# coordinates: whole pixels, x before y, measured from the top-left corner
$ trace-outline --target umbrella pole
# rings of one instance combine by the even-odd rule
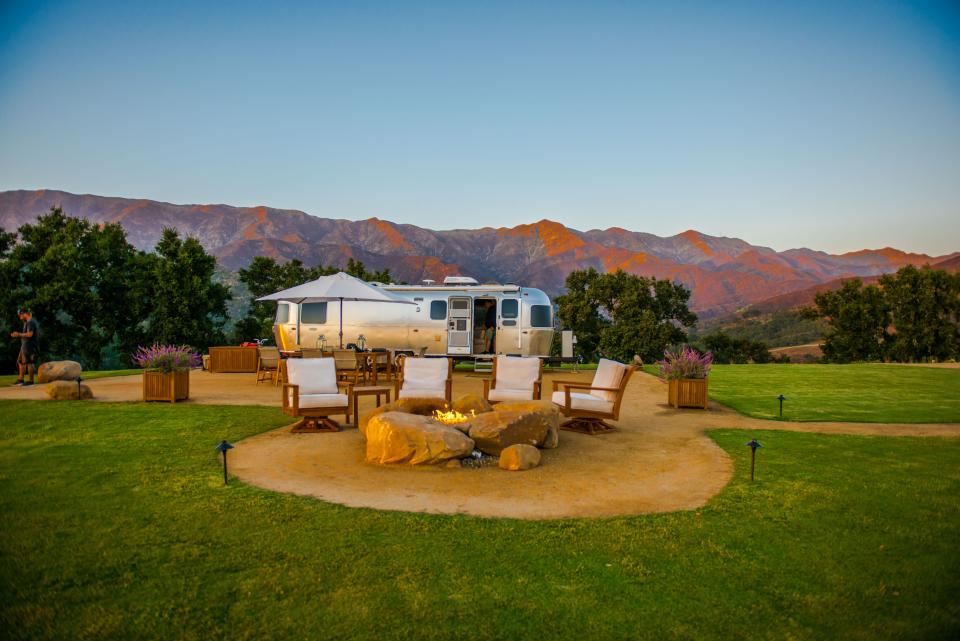
[[[343,347],[343,307],[344,299],[340,297],[340,314],[339,323],[340,321],[339,328],[339,348],[342,349]]]

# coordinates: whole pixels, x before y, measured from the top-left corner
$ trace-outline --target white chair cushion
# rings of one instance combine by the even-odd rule
[[[599,412],[613,412],[613,402],[599,397],[593,394],[588,394],[577,392],[571,392],[571,408]],[[552,402],[562,407],[565,406],[565,391],[557,391],[553,393],[551,398]]]
[[[299,408],[319,408],[324,407],[343,408],[348,406],[349,402],[346,394],[299,394]]]
[[[403,364],[403,389],[445,389],[449,367],[447,358],[406,358]]]
[[[608,359],[600,359],[592,384],[594,387],[618,388],[627,367],[622,364]],[[604,391],[594,390],[589,393],[612,402],[616,400],[617,392],[613,391]]]
[[[400,390],[399,395],[400,398],[437,398],[444,399],[446,395],[445,388],[410,388],[405,385],[403,389]]]
[[[540,367],[539,358],[498,356],[496,365],[497,369],[496,382],[496,389],[502,388],[520,390],[532,390],[534,383],[539,379]]]
[[[309,358],[307,359],[287,359],[287,366],[288,380],[290,384],[298,385],[301,398],[305,395],[312,394],[338,394],[337,379],[334,358]]]
[[[501,388],[498,382],[498,387],[490,389],[488,399],[492,401],[533,400],[533,392],[532,387],[524,390],[519,389]]]

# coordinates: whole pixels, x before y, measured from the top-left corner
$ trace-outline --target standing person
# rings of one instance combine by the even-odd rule
[[[18,379],[14,386],[26,386],[33,385],[39,354],[39,325],[32,315],[31,309],[19,309],[18,315],[23,324],[22,330],[18,332],[12,332],[11,337],[20,337],[21,345],[17,361],[18,367]],[[29,381],[24,380],[25,374],[29,374]]]
[[[487,302],[486,314],[484,322],[485,334],[485,352],[492,355],[494,352],[496,325],[496,301],[491,300]]]

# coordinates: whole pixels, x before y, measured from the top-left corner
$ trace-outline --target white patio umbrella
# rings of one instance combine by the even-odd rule
[[[343,301],[363,301],[406,304],[416,303],[396,297],[387,292],[371,285],[364,281],[343,272],[338,273],[326,276],[256,299],[260,301],[282,301],[300,304],[302,303],[340,301],[339,344],[343,348]]]

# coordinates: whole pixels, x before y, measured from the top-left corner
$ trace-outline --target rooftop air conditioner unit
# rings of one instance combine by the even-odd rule
[[[449,276],[444,279],[443,285],[448,286],[465,286],[478,285],[478,282],[474,278],[461,276]]]

